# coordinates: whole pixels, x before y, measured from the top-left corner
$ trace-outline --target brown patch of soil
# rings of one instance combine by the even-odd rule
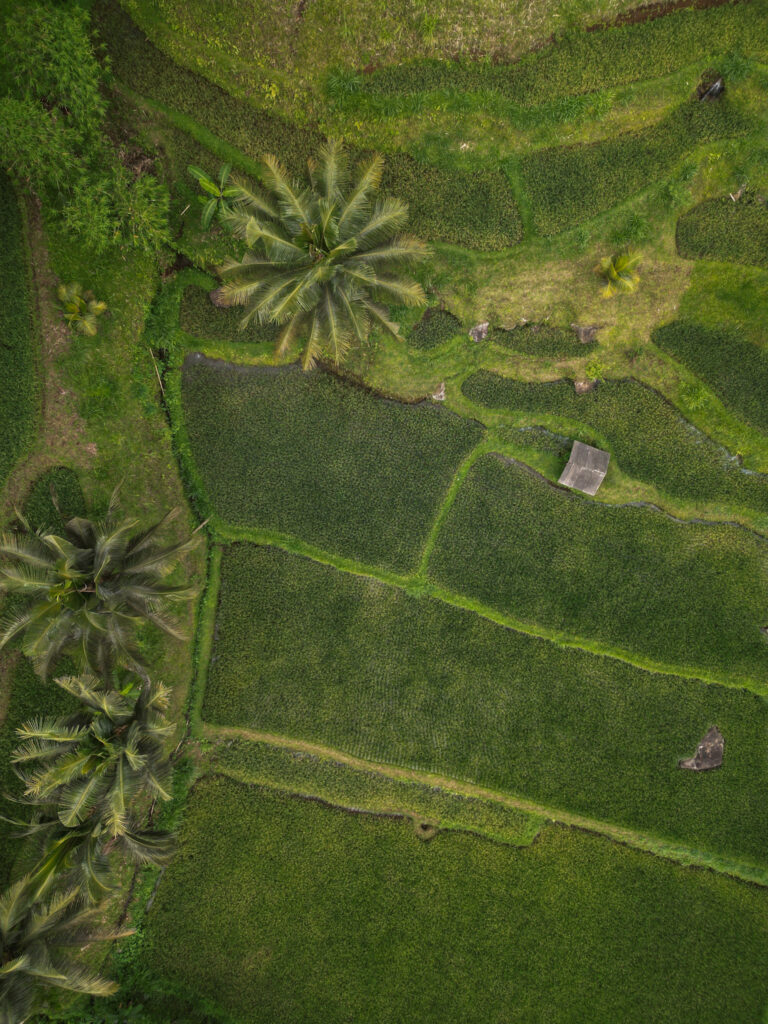
[[[734,2],[734,0],[661,0],[661,2],[649,3],[622,13],[610,22],[601,22],[587,27],[586,31],[591,32],[606,28],[639,23],[657,19],[678,10],[690,8],[699,9],[713,8]]]
[[[48,468],[58,465],[86,466],[93,456],[92,447],[86,438],[84,424],[76,409],[75,395],[65,385],[58,362],[71,343],[71,336],[63,320],[55,299],[55,289],[58,282],[51,269],[45,244],[40,206],[37,198],[27,197],[26,210],[36,317],[40,335],[40,355],[38,363],[38,375],[40,379],[40,413],[37,438],[32,452],[17,465],[10,476],[4,501],[0,507],[0,517],[6,518],[15,506],[19,506],[34,480]]]

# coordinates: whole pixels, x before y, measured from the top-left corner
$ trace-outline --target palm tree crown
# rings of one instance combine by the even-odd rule
[[[192,588],[165,583],[180,554],[192,547],[194,540],[163,547],[154,540],[157,530],[175,514],[171,513],[142,533],[132,533],[138,524],[136,520],[118,521],[115,497],[102,522],[78,517],[67,522],[61,536],[41,530],[34,532],[22,517],[21,530],[0,536],[0,554],[7,558],[0,566],[0,591],[13,592],[29,599],[25,607],[0,623],[0,649],[17,634],[23,634],[23,652],[34,661],[38,671],[45,674],[54,660],[65,651],[79,654],[86,665],[107,678],[116,659],[138,667],[142,660],[135,642],[137,629],[142,622],[151,622],[166,633],[180,638],[177,624],[165,614],[162,606],[168,601],[186,600],[194,594]]]
[[[94,911],[79,909],[77,891],[60,892],[45,900],[27,875],[13,885],[0,897],[0,1023],[5,1024],[21,1024],[30,1019],[37,1006],[41,986],[100,996],[110,995],[118,989],[116,984],[74,964],[61,956],[60,949],[67,946],[81,947],[90,941],[120,937],[115,933],[102,936],[94,935],[89,926]]]
[[[248,307],[241,326],[251,322],[284,324],[278,343],[279,354],[296,338],[305,339],[303,366],[309,369],[323,353],[339,363],[353,342],[365,342],[373,321],[395,336],[399,333],[383,303],[392,302],[413,307],[425,303],[422,287],[398,274],[429,253],[424,244],[401,233],[407,221],[407,205],[396,199],[375,199],[383,171],[383,160],[376,155],[353,180],[340,145],[331,142],[320,151],[318,162],[309,162],[309,185],[302,186],[290,180],[283,166],[272,155],[264,156],[263,190],[257,193],[241,184],[234,209],[223,217],[237,236],[243,238],[250,249],[240,262],[231,258],[221,269],[223,300]]]

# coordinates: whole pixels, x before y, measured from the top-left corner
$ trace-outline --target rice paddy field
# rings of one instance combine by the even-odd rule
[[[200,593],[184,654],[169,670],[179,721],[174,799],[160,820],[177,832],[177,854],[166,869],[137,871],[126,912],[136,931],[109,954],[123,1000],[139,1024],[425,1024],[445,1021],[544,1024],[767,1024],[768,995],[768,1],[638,5],[631,0],[487,3],[326,2],[94,0],[90,16],[111,62],[114,129],[150,156],[170,191],[173,261],[96,266],[101,295],[128,318],[104,379],[93,373],[99,349],[84,340],[59,359],[65,385],[78,397],[79,434],[101,453],[14,484],[35,431],[34,308],[26,269],[15,284],[0,350],[0,423],[7,380],[21,398],[0,438],[0,480],[34,521],[52,520],[137,467],[136,506],[151,508],[155,489],[183,502],[206,547],[194,569]],[[274,153],[298,176],[327,137],[341,139],[356,159],[376,149],[385,159],[383,190],[409,202],[408,230],[430,244],[430,258],[415,269],[427,308],[392,307],[401,337],[375,333],[341,365],[302,370],[296,342],[277,354],[275,325],[250,323],[208,298],[233,243],[219,226],[204,234],[189,163],[259,181],[264,153]],[[31,707],[57,710],[22,657],[3,665],[11,698],[0,706],[0,753]],[[576,439],[611,454],[605,482],[593,497],[557,483]],[[628,247],[640,254],[638,288],[604,299],[594,266]],[[723,765],[700,773],[679,768],[713,725],[724,735]],[[11,248],[24,248],[23,210],[8,187],[0,204]],[[44,228],[61,276],[82,272],[54,222]],[[723,77],[721,98],[701,101],[698,84]]]

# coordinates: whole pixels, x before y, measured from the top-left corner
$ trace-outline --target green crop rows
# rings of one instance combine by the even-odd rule
[[[222,778],[202,778],[193,790],[177,856],[167,872],[147,924],[145,959],[181,991],[194,990],[237,1020],[307,1022],[323,1022],[460,1021],[470,1024],[588,1020],[643,1024],[720,1024],[721,1020],[757,1021],[768,992],[764,963],[768,953],[765,894],[715,874],[682,869],[590,835],[550,827],[533,845],[520,849],[454,834],[421,843],[408,823],[326,809],[317,804],[256,789]],[[706,941],[710,922],[717,921],[718,942]],[[632,927],[627,926],[628,895],[632,905]],[[574,923],[578,922],[578,953],[574,953]]]
[[[198,286],[190,286],[185,289],[180,303],[180,325],[183,330],[196,339],[260,343],[270,350],[274,347],[280,332],[278,325],[251,323],[243,331],[239,327],[244,313],[241,307],[220,308],[213,305],[206,290]],[[212,279],[211,289],[216,286]]]
[[[492,328],[489,334],[489,340],[513,351],[540,357],[561,358],[571,356],[581,356],[595,347],[595,341],[582,343],[573,329],[542,323],[525,323],[510,329]]]
[[[442,773],[553,806],[633,828],[714,853],[766,863],[766,820],[760,809],[768,768],[761,753],[768,721],[768,704],[754,694],[651,672],[507,629],[464,609],[351,574],[273,548],[238,544],[225,549],[215,642],[203,709],[204,720],[217,725],[236,726],[322,743],[366,759]],[[700,787],[676,767],[678,759],[692,750],[714,720],[728,738],[729,771],[710,775]]]
[[[305,374],[298,369],[239,368],[192,358],[184,365],[183,401],[192,451],[214,510],[227,524],[288,533],[333,552],[392,569],[407,570],[416,563],[438,508],[463,457],[482,439],[483,427],[427,403],[410,406],[377,398],[322,371]]]
[[[577,426],[574,435],[584,441],[606,446],[626,474],[655,486],[669,495],[705,503],[720,502],[753,509],[762,514],[768,513],[768,476],[741,471],[732,456],[693,428],[664,397],[649,387],[631,379],[601,382],[597,388],[583,395],[576,394],[572,381],[522,382],[480,370],[464,382],[462,391],[470,400],[491,408],[564,420]]]
[[[408,343],[416,348],[425,349],[431,349],[449,340],[458,334],[463,333],[463,328],[460,320],[448,311],[436,307],[426,309],[421,319],[413,327],[408,338]]]
[[[706,201],[698,205],[678,220],[676,236],[678,252],[685,258],[714,260],[768,267],[768,207],[765,200],[761,202],[747,196],[735,202],[728,197]]]
[[[720,399],[747,423],[764,431],[768,430],[768,350],[749,341],[734,327],[706,327],[687,320],[678,320],[656,329],[652,335],[653,342],[704,380]]]
[[[765,579],[768,568],[768,542],[743,528],[724,524],[679,523],[660,511],[644,508],[602,505],[553,486],[526,467],[491,455],[476,461],[444,523],[429,565],[429,578],[529,623],[545,625],[569,635],[590,638],[665,664],[764,686],[768,671],[768,646],[760,631],[766,619]]]

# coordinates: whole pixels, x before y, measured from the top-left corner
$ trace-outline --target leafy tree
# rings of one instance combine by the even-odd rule
[[[62,305],[64,317],[71,328],[89,336],[95,336],[98,328],[98,318],[106,312],[107,306],[105,302],[96,300],[92,292],[84,291],[79,283],[73,282],[67,285],[60,285],[57,290],[57,296]]]
[[[25,179],[36,191],[41,192],[48,188],[58,192],[83,171],[83,163],[77,152],[77,141],[57,113],[49,111],[27,99],[0,97],[0,152],[4,166],[16,179]]]
[[[361,168],[353,181],[340,145],[332,143],[320,150],[319,161],[309,163],[309,186],[293,183],[275,157],[264,156],[263,191],[255,192],[241,184],[233,211],[224,218],[237,236],[243,238],[250,249],[241,261],[230,259],[222,268],[224,301],[247,306],[242,327],[255,318],[261,323],[284,324],[278,343],[278,352],[284,352],[294,339],[304,339],[303,366],[309,369],[324,352],[340,363],[353,341],[365,342],[373,321],[396,337],[399,327],[390,321],[385,301],[414,307],[425,304],[422,286],[401,276],[402,270],[428,255],[424,244],[402,233],[407,220],[407,205],[396,199],[374,199],[382,178],[383,160],[378,155]]]
[[[97,674],[108,678],[116,662],[142,668],[142,659],[136,643],[137,629],[144,623],[151,623],[170,636],[181,637],[177,623],[163,610],[167,603],[187,600],[194,594],[189,586],[171,584],[166,581],[182,554],[193,546],[196,538],[163,547],[156,539],[157,531],[174,516],[172,512],[146,530],[136,533],[137,520],[119,520],[115,494],[104,519],[73,518],[64,526],[63,535],[33,530],[21,516],[21,529],[0,536],[0,589],[28,599],[22,609],[8,615],[0,624],[0,648],[17,635],[23,636],[23,649],[41,674],[46,674],[53,662],[65,652],[75,654]]]
[[[605,280],[605,286],[601,293],[605,298],[609,298],[620,292],[635,292],[640,279],[636,271],[642,256],[636,251],[630,248],[611,257],[605,258],[595,267],[595,272]]]
[[[201,225],[204,229],[208,229],[214,216],[217,215],[221,219],[231,211],[230,201],[240,195],[240,187],[230,183],[231,164],[225,164],[220,168],[218,182],[199,167],[192,165],[188,166],[188,171],[197,181],[205,194],[197,197],[199,202],[203,204],[203,210],[201,214]]]
[[[38,1007],[45,989],[50,988],[101,996],[111,995],[118,988],[115,984],[75,964],[61,953],[67,947],[81,947],[90,942],[119,937],[117,933],[98,935],[92,929],[93,910],[84,910],[79,905],[79,893],[75,890],[55,893],[46,898],[47,886],[41,894],[39,886],[27,875],[15,883],[0,898],[0,1021],[4,1024],[22,1024],[29,1020]]]

